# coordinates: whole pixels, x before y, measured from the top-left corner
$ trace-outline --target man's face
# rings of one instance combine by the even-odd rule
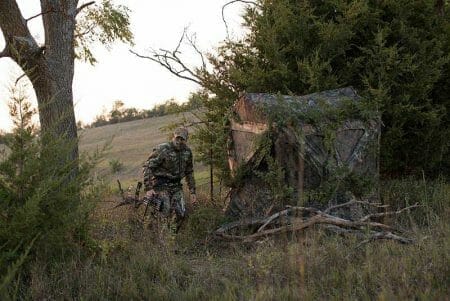
[[[173,138],[173,143],[176,149],[180,150],[182,148],[186,145],[186,141],[183,137],[177,136]]]

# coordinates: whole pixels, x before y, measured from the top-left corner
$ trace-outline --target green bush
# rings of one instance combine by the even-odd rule
[[[89,173],[98,158],[98,153],[90,157],[82,155],[79,160],[61,164],[59,162],[66,162],[67,155],[73,148],[73,144],[62,138],[39,136],[31,122],[33,112],[26,99],[14,96],[10,104],[10,110],[16,126],[6,144],[10,151],[0,165],[0,275],[7,275],[0,280],[5,288],[2,292],[2,298],[13,298],[17,294],[9,284],[29,281],[29,262],[39,259],[47,259],[49,264],[63,260],[80,251],[80,247],[89,243],[88,226],[88,218],[94,202],[92,201],[98,193],[89,177]],[[18,272],[19,278],[14,277]]]
[[[112,159],[109,161],[109,165],[111,169],[111,170],[113,173],[117,173],[123,170],[124,168],[124,166],[122,162],[118,159]]]

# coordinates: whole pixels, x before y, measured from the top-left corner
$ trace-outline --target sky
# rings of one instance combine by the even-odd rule
[[[199,88],[195,83],[178,78],[157,64],[149,60],[139,58],[128,51],[132,49],[144,55],[149,55],[151,48],[172,50],[176,47],[185,27],[188,26],[189,33],[195,33],[198,47],[204,52],[213,52],[227,36],[226,28],[222,18],[222,6],[230,0],[115,0],[114,3],[127,6],[130,10],[131,29],[135,38],[133,46],[116,43],[109,51],[100,45],[94,45],[92,49],[98,61],[94,66],[78,61],[76,63],[73,87],[76,118],[86,124],[92,122],[96,116],[109,111],[116,100],[122,100],[126,107],[134,107],[140,109],[149,109],[172,98],[180,102],[186,101],[190,94]],[[8,115],[7,101],[9,96],[9,88],[23,73],[13,61],[7,58],[0,58],[0,130],[9,130],[12,125]],[[243,36],[243,30],[240,25],[243,4],[235,3],[225,8],[224,15],[228,25],[230,38],[237,38]],[[38,14],[40,11],[39,0],[17,0],[25,18]],[[44,44],[41,18],[35,18],[29,22],[31,33],[39,43]],[[185,61],[192,66],[200,66],[199,56],[191,52],[187,46],[181,51]],[[27,93],[35,106],[37,106],[33,90],[29,88]],[[3,36],[0,35],[0,51],[4,46]],[[20,82],[25,85],[28,80],[24,77]],[[80,5],[89,1],[80,1]]]

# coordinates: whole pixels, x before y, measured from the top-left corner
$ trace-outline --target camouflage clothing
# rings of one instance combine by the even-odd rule
[[[174,210],[178,218],[183,218],[185,214],[185,202],[183,197],[181,179],[185,178],[188,187],[191,194],[195,194],[195,182],[193,174],[193,164],[192,153],[189,147],[185,145],[180,149],[176,148],[173,142],[169,142],[158,145],[149,156],[143,167],[145,191],[154,190],[162,202],[162,212],[166,217]]]

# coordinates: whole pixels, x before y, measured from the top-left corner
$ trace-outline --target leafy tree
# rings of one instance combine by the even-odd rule
[[[123,113],[122,116],[123,121],[130,121],[138,119],[142,119],[141,114],[138,109],[134,108],[126,108]]]
[[[115,123],[119,122],[122,118],[124,110],[124,105],[123,101],[119,100],[118,100],[116,101],[115,101],[112,109],[109,114],[109,122],[111,123]]]
[[[77,130],[73,106],[72,84],[74,72],[74,60],[77,56],[92,62],[96,61],[87,46],[97,40],[108,46],[115,40],[120,40],[126,42],[132,42],[132,35],[129,29],[128,12],[126,8],[121,6],[113,6],[111,0],[104,0],[100,6],[92,6],[93,2],[89,2],[78,7],[78,0],[59,1],[55,0],[41,0],[41,14],[25,19],[16,0],[1,0],[0,5],[0,27],[5,40],[6,46],[0,53],[0,57],[9,57],[20,66],[32,83],[37,96],[40,124],[44,136],[63,137],[69,141],[75,142],[77,138]],[[35,17],[42,17],[45,34],[45,44],[41,46],[31,34],[27,22]],[[73,143],[66,159],[62,163],[78,159],[78,148],[77,143]],[[76,174],[76,165],[73,173]]]
[[[244,26],[250,31],[241,41],[226,41],[218,50],[218,55],[210,55],[213,71],[202,68],[196,74],[203,87],[216,96],[209,99],[211,110],[211,119],[219,129],[224,123],[219,117],[224,115],[241,91],[292,94],[300,95],[327,89],[352,85],[368,100],[367,106],[380,112],[383,120],[381,147],[382,168],[385,173],[395,174],[423,170],[436,174],[449,166],[449,138],[450,36],[450,23],[447,1],[440,13],[436,12],[435,1],[410,1],[404,0],[370,1],[366,0],[352,1],[343,0],[323,1],[274,0],[270,1],[260,0],[247,8],[244,17]]]

